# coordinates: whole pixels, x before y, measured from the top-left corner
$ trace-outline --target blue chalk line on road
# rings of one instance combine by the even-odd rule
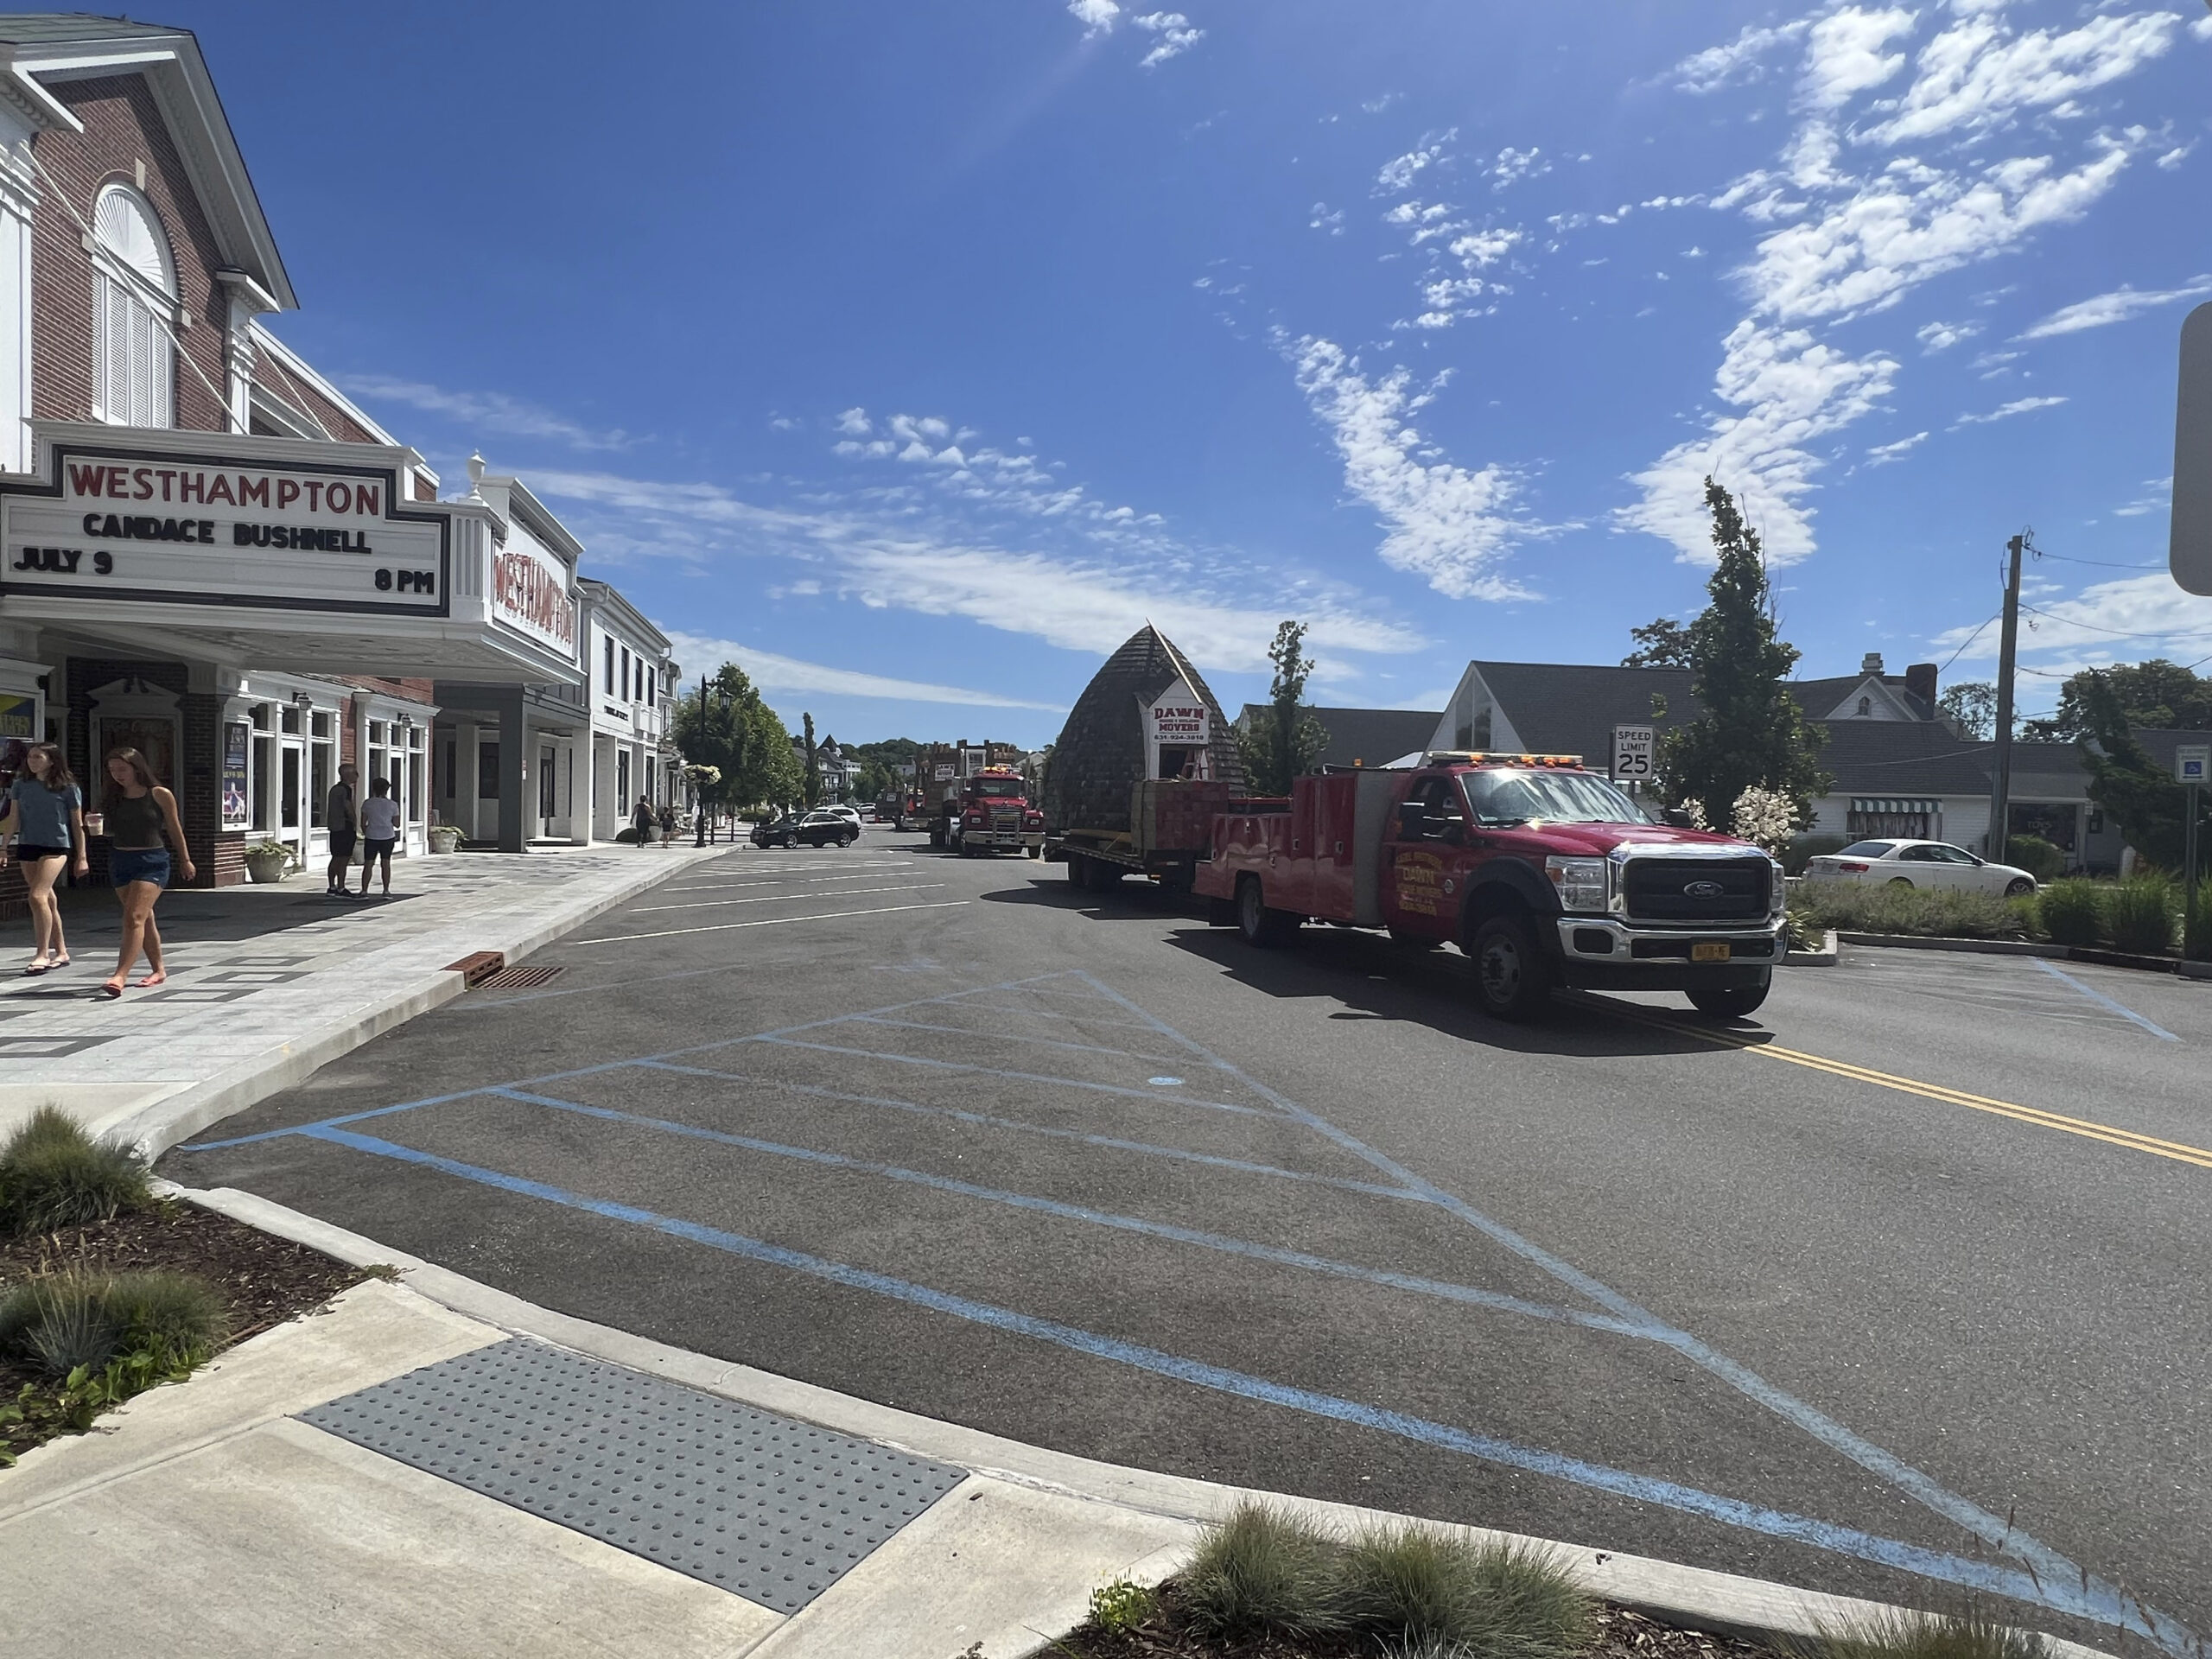
[[[2097,1004],[2132,1022],[2155,1036],[2171,1042],[2181,1042],[2180,1038],[2051,964],[2047,959],[2032,957],[2036,966]]]

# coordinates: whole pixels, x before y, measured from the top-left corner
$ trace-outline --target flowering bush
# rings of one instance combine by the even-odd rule
[[[1701,802],[1694,798],[1689,798],[1681,803],[1676,810],[1687,817],[1690,827],[1701,830],[1710,829]]]
[[[1796,809],[1794,801],[1786,794],[1755,785],[1745,787],[1735,801],[1732,813],[1732,834],[1777,856],[1789,843],[1795,829]]]

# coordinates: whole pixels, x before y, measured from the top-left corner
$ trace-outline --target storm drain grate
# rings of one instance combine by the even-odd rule
[[[564,970],[562,966],[530,966],[526,967],[505,967],[476,982],[474,988],[531,988],[545,984]]]
[[[965,1472],[518,1338],[436,1363],[300,1414],[305,1423],[786,1614],[798,1612],[963,1478]]]

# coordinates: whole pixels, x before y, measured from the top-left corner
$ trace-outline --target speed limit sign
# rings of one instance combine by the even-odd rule
[[[1643,782],[1650,780],[1654,775],[1655,728],[1648,725],[1623,725],[1614,728],[1612,752],[1612,777],[1616,781]]]

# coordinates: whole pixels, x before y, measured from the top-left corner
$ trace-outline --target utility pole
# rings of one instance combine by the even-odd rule
[[[2027,531],[2012,537],[2007,544],[2009,564],[2003,607],[1996,710],[1995,756],[1990,810],[1990,825],[1986,843],[1987,860],[1995,863],[2003,863],[2008,838],[2010,777],[2015,684],[2015,662],[2023,557],[2029,539]]]

